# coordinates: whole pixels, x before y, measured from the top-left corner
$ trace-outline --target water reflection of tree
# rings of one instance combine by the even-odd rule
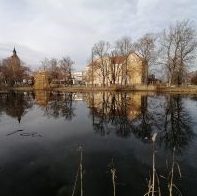
[[[180,95],[172,96],[154,96],[140,95],[125,93],[103,92],[98,93],[94,93],[87,95],[87,101],[90,109],[90,113],[92,117],[93,126],[95,131],[103,135],[109,134],[110,132],[114,132],[118,136],[127,137],[133,134],[144,142],[151,141],[152,135],[154,132],[158,132],[160,137],[160,142],[165,144],[169,148],[173,149],[174,147],[180,150],[180,149],[189,144],[190,141],[193,135],[190,125],[190,120],[188,112],[185,110],[183,102]]]
[[[102,97],[100,97],[100,99],[95,98],[95,95],[97,94],[91,93],[86,95],[86,101],[88,101],[88,105],[90,109],[90,113],[92,117],[92,122],[94,129],[96,132],[102,134],[100,135],[105,135],[109,127],[108,126],[108,117],[105,111],[107,108],[107,98],[105,98],[105,94],[103,93]],[[100,106],[102,107],[97,107]]]
[[[161,96],[150,96],[144,95],[146,96],[142,96],[142,100],[141,115],[140,115],[134,120],[133,125],[134,123],[134,128],[133,132],[136,136],[136,137],[140,139],[144,142],[151,142],[151,139],[154,132],[158,132],[161,128],[163,123],[162,121],[163,117],[163,97]]]
[[[137,110],[136,109],[133,103],[133,105],[132,106],[131,97],[126,93],[102,92],[99,93],[89,94],[87,98],[87,100],[90,110],[90,114],[92,115],[92,119],[94,130],[102,135],[108,134],[112,131],[113,131],[119,136],[124,137],[128,137],[132,131],[132,126],[131,119],[129,119],[129,115],[132,119],[134,115],[138,115],[139,111],[134,114],[130,115],[130,111],[133,109]],[[141,101],[140,99],[140,103],[141,105]]]
[[[56,94],[51,96],[50,99],[50,100],[44,108],[45,112],[44,114],[49,117],[51,117],[51,116],[55,118],[63,117],[67,120],[70,120],[75,116],[74,111],[75,109],[73,105],[73,93],[66,93],[62,95]]]
[[[184,106],[183,100],[182,99],[180,95],[174,95],[170,96],[166,96],[166,103],[164,107],[165,111],[164,117],[163,119],[164,123],[163,130],[161,133],[161,137],[160,138],[161,142],[165,144],[165,146],[171,149],[176,149],[176,151],[181,152],[182,148],[186,147],[189,143],[194,135],[194,134],[190,126],[190,117]]]
[[[192,96],[191,99],[195,101],[197,101],[197,96]]]
[[[135,119],[133,133],[139,138],[144,141],[149,141],[151,138],[152,128],[151,126],[154,118],[153,117],[152,113],[148,111],[147,104],[147,96],[143,96],[142,99],[141,115],[137,118]]]
[[[19,122],[20,123],[22,116],[23,116],[27,113],[27,109],[31,108],[33,105],[33,99],[31,94],[19,93],[12,92],[10,93],[4,94],[0,94],[0,112],[4,112],[8,115],[14,118],[18,118],[17,119]]]
[[[110,108],[109,119],[111,121],[112,125],[115,125],[117,135],[123,137],[128,137],[130,134],[132,130],[132,127],[129,118],[128,119],[130,108],[131,110],[131,103],[129,102],[129,98],[127,95],[127,93],[121,93],[116,96],[116,94],[113,94]]]

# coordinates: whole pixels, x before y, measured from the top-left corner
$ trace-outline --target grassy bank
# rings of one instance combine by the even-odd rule
[[[100,87],[93,87],[79,86],[59,87],[55,87],[47,89],[44,90],[48,90],[51,91],[70,92],[86,92],[105,91],[111,91],[122,92],[127,91],[125,92],[140,91],[149,92],[172,93],[191,94],[197,94],[197,85],[193,85],[176,87],[168,87],[160,85],[135,85],[131,86],[120,86]],[[6,93],[12,90],[15,91],[32,91],[36,90],[32,87],[16,87],[12,88],[0,89],[0,93]]]
[[[56,91],[67,92],[86,92],[103,91],[108,91],[125,92],[123,91],[130,92],[139,91],[148,92],[167,93],[174,93],[193,94],[197,94],[197,86],[189,86],[171,87],[167,87],[160,85],[136,85],[132,86],[128,86],[126,87],[120,86],[101,87],[89,87],[81,86],[75,87],[77,86],[69,87],[64,87],[54,88],[52,89]]]

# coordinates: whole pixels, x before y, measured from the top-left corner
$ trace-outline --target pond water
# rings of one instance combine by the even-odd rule
[[[103,196],[113,195],[115,190],[117,196],[144,195],[149,191],[156,190],[155,195],[159,195],[158,190],[163,195],[184,195],[193,196],[197,195],[197,121],[197,96],[192,95],[188,96],[174,95],[161,95],[141,93],[113,93],[105,92],[81,94],[77,93],[61,93],[40,91],[32,93],[18,93],[0,94],[0,196],[60,196],[73,195],[81,195],[81,187],[85,196]]]

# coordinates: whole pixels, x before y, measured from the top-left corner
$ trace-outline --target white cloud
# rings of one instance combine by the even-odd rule
[[[0,3],[0,46],[0,58],[4,53],[1,46],[7,49],[6,45],[10,47],[10,53],[15,45],[18,52],[22,51],[20,57],[25,60],[27,64],[34,66],[40,62],[45,57],[53,57],[60,58],[65,55],[69,55],[76,62],[75,69],[84,69],[93,44],[100,40],[113,41],[125,35],[130,36],[134,39],[139,37],[148,32],[157,32],[162,30],[176,20],[187,18],[195,21],[196,17],[197,3],[192,0],[175,0],[169,1],[153,0],[92,0],[10,0],[1,0]]]

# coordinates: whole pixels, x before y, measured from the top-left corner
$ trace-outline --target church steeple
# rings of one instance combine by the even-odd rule
[[[14,46],[13,52],[13,56],[17,56],[17,53]]]
[[[12,61],[13,64],[17,64],[20,65],[20,60],[17,54],[15,47],[14,47],[13,51],[13,55],[10,57]]]

